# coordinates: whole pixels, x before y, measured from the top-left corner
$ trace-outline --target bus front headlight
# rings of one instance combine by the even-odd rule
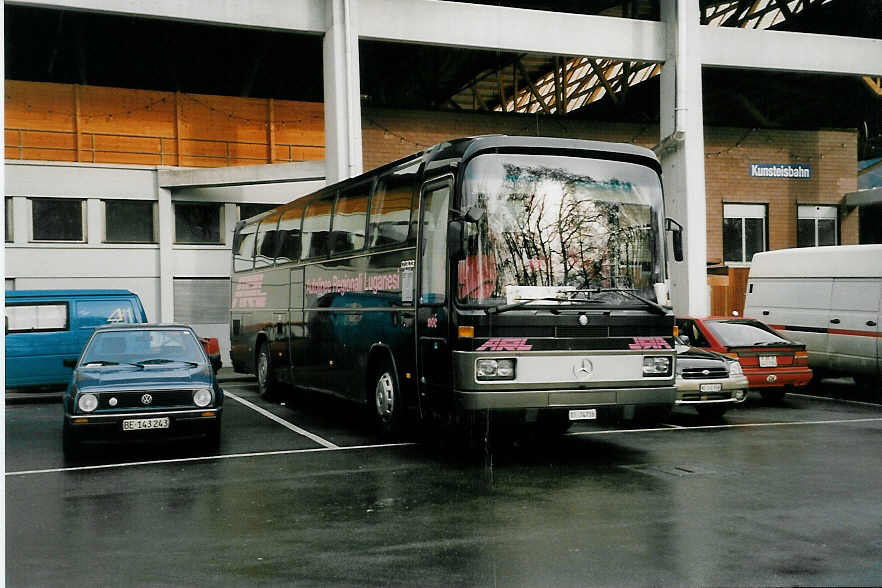
[[[504,359],[480,359],[476,360],[476,380],[515,380],[515,358],[506,358]]]
[[[643,376],[653,376],[658,377],[671,375],[672,362],[670,356],[644,356],[643,361]]]

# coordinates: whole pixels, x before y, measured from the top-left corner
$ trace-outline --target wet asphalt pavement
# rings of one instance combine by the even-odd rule
[[[53,402],[6,405],[6,579],[9,586],[175,585],[562,586],[609,585],[882,585],[882,406],[789,395],[781,403],[767,404],[757,394],[714,424],[701,423],[692,409],[677,409],[664,425],[649,430],[578,423],[563,437],[508,439],[491,450],[465,454],[435,443],[386,444],[374,434],[363,413],[341,402],[312,398],[280,405],[260,400],[251,381],[227,381],[223,439],[217,456],[177,444],[102,446],[79,462],[65,462],[61,452],[61,406]]]

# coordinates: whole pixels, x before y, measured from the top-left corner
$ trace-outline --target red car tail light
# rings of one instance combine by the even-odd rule
[[[794,358],[794,365],[808,365],[808,353],[805,351],[796,351]]]

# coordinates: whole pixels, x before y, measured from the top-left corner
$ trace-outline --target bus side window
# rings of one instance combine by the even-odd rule
[[[233,243],[234,271],[237,272],[247,271],[253,269],[254,242],[257,225],[252,223],[246,225],[237,233]]]
[[[298,261],[301,253],[301,227],[304,209],[302,205],[296,205],[287,209],[282,212],[278,227],[278,251],[275,263],[279,264]]]
[[[330,249],[330,232],[331,214],[335,194],[330,194],[309,203],[305,213],[302,232],[302,252],[306,258],[322,257],[328,254]]]
[[[360,250],[364,247],[365,239],[365,229],[368,200],[371,186],[371,182],[365,182],[340,194],[337,200],[333,216],[332,243],[333,253],[341,253]]]
[[[255,260],[254,265],[255,269],[265,267],[273,264],[276,256],[277,234],[277,225],[280,217],[279,213],[265,218],[261,221],[255,246]]]
[[[400,244],[408,241],[408,234],[411,221],[411,211],[412,197],[418,164],[384,175],[379,181],[372,200],[368,230],[368,247],[379,248]],[[415,229],[409,238],[414,239],[416,235]]]

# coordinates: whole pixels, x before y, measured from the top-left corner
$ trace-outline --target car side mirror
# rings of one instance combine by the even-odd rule
[[[673,250],[674,259],[678,262],[683,261],[683,230],[681,225],[672,219],[666,217],[665,230],[672,232]]]
[[[73,368],[75,368],[79,358],[65,358],[64,357],[63,362],[64,367]]]

